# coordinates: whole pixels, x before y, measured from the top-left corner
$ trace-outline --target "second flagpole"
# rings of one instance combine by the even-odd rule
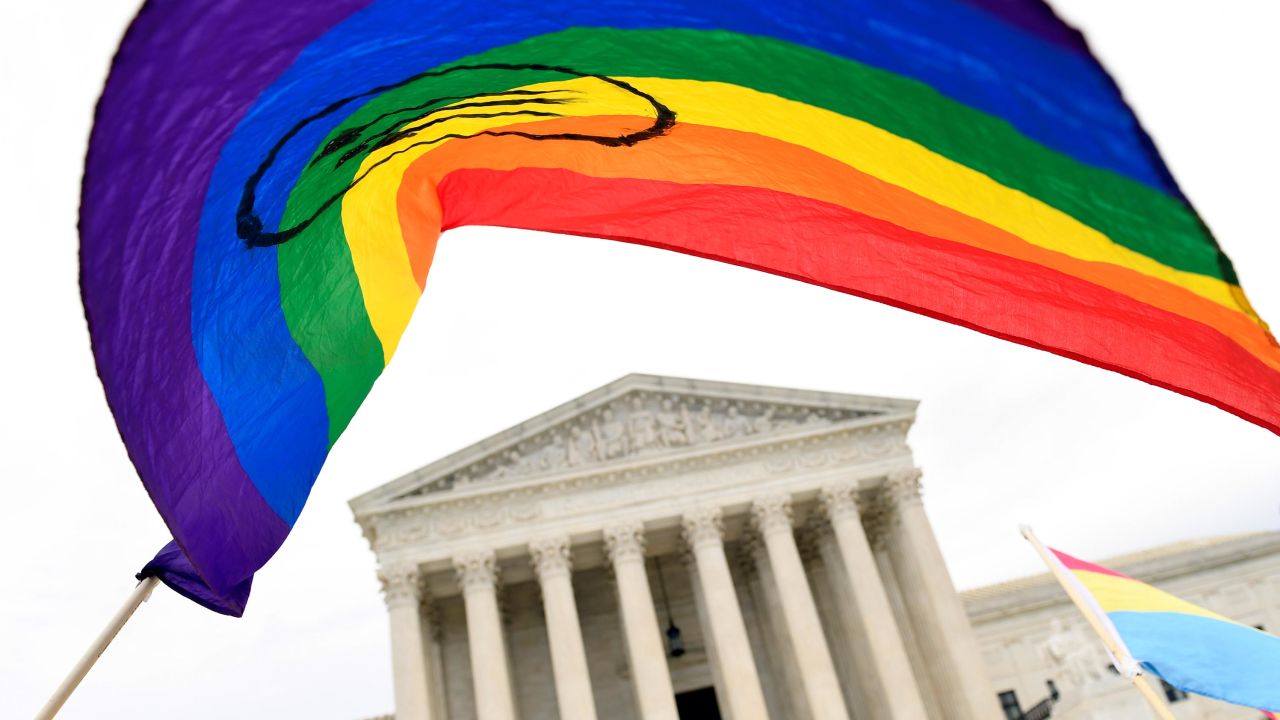
[[[1030,527],[1025,525],[1020,528],[1022,536],[1033,546],[1056,580],[1104,644],[1114,660],[1125,667],[1117,667],[1118,671],[1125,677],[1130,680],[1151,706],[1160,720],[1176,720],[1166,702],[1160,698],[1141,670],[1140,666],[1111,634],[1093,610],[1079,593],[1071,579],[1062,576],[1063,571],[1059,564],[1049,555],[1049,551],[1038,539]]]

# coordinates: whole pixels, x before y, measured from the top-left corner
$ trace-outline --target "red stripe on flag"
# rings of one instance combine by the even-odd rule
[[[1069,570],[1079,570],[1088,571],[1100,574],[1109,575],[1129,579],[1133,579],[1128,576],[1118,572],[1077,558],[1061,551],[1052,548],[1048,548]]]
[[[1067,274],[1040,265],[926,235],[832,204],[760,188],[597,178],[563,170],[524,168],[510,171],[466,169],[452,171],[437,185],[445,229],[466,225],[503,226],[613,239],[683,252],[809,282],[912,311],[1120,373],[1210,403],[1280,434],[1280,375],[1216,329]]]

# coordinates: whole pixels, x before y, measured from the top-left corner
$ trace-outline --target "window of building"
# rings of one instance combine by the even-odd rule
[[[1008,690],[999,693],[998,697],[1007,720],[1022,720],[1023,714],[1015,690]]]
[[[1188,694],[1179,689],[1174,687],[1161,679],[1162,686],[1167,699],[1171,703],[1187,699]]]

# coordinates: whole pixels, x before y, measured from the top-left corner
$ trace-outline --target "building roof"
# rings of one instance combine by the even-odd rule
[[[1280,532],[1262,531],[1215,536],[1181,541],[1098,560],[1099,564],[1147,582],[1157,583],[1201,570],[1280,552]],[[1068,602],[1050,573],[1046,572],[964,591],[960,594],[972,618],[979,620],[1043,606]]]
[[[718,448],[759,438],[854,423],[873,423],[893,419],[913,420],[917,402],[910,400],[640,374],[630,374],[471,445],[351,500],[350,504],[357,517],[397,500],[475,485],[490,485],[591,467],[653,460],[710,445]]]

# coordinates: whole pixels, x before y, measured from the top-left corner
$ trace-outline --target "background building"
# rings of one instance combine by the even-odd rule
[[[1046,574],[964,592],[963,597],[989,669],[1011,719],[1047,695],[1046,681],[1053,680],[1061,695],[1051,717],[1067,720],[1126,720],[1151,716],[1140,696],[1111,670],[1105,651],[1053,579]],[[1169,545],[1101,561],[1103,565],[1154,584],[1178,596],[1236,620],[1273,632],[1280,627],[1280,533],[1270,532],[1206,539]],[[1258,720],[1260,712],[1193,695],[1188,696],[1166,685],[1165,691],[1179,720]]]
[[[377,555],[391,623],[397,718],[411,718],[663,718],[924,720],[989,720],[1000,716],[996,695],[920,501],[920,476],[905,440],[916,410],[913,401],[630,375],[352,500],[352,507]]]

